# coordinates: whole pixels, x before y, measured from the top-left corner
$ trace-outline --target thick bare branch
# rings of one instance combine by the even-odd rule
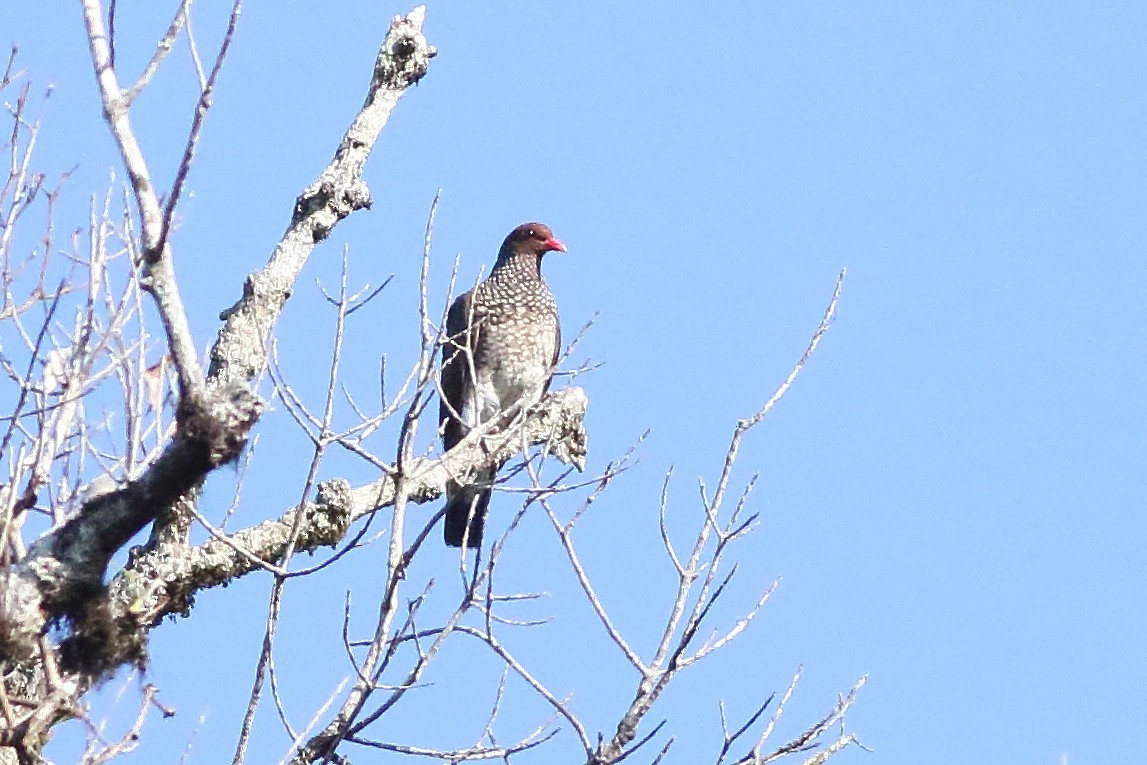
[[[248,277],[240,300],[220,316],[226,322],[211,353],[210,378],[215,384],[248,380],[263,372],[267,363],[266,342],[299,273],[316,244],[326,238],[337,223],[353,212],[371,206],[370,192],[361,178],[363,167],[377,139],[402,95],[425,75],[429,61],[436,53],[421,31],[426,9],[420,5],[404,17],[396,17],[377,58],[363,109],[357,115],[341,141],[329,166],[299,195],[290,224],[264,269]]]
[[[186,608],[188,596],[199,590],[220,585],[262,567],[256,562],[277,563],[285,553],[298,519],[297,511],[290,510],[281,517],[231,535],[227,543],[216,539],[181,551],[161,550],[137,558],[111,585],[109,597],[120,611],[148,624],[168,613],[180,613]],[[409,503],[420,504],[438,499],[451,476],[469,476],[492,465],[500,465],[519,453],[523,444],[559,443],[574,456],[585,455],[585,435],[582,423],[588,402],[582,390],[573,386],[548,395],[517,428],[486,438],[484,444],[477,438],[468,439],[439,459],[413,458],[407,466],[403,491]],[[340,480],[321,483],[317,500],[304,506],[294,549],[302,552],[339,543],[352,522],[395,502],[395,481],[388,476],[355,489]]]

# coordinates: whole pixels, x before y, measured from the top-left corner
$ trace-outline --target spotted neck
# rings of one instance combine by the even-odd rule
[[[490,279],[497,281],[509,280],[544,283],[541,271],[542,256],[528,253],[501,252],[499,257],[490,275]]]

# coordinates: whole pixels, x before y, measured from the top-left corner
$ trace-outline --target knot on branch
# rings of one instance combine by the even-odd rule
[[[338,183],[329,178],[323,178],[305,189],[296,202],[293,219],[297,223],[309,218],[313,242],[317,243],[324,240],[339,222],[357,210],[370,208],[372,200],[369,188],[360,178],[346,183]]]
[[[397,16],[392,21],[390,29],[376,60],[375,69],[375,81],[387,89],[403,89],[417,83],[427,72],[429,60],[437,54],[437,50],[429,45],[422,31],[426,6],[417,6],[406,16]]]
[[[561,390],[554,395],[560,405],[556,407],[546,398],[530,412],[535,418],[531,423],[532,440],[545,443],[550,453],[559,459],[562,463],[575,466],[579,472],[584,472],[588,450],[588,437],[584,424],[584,419],[589,400],[581,388],[572,387]]]
[[[181,404],[178,417],[181,433],[187,439],[201,446],[209,469],[234,461],[246,446],[250,430],[263,411],[265,404],[245,383],[236,381],[216,387],[210,387],[198,396],[189,397]]]
[[[108,599],[117,618],[129,620],[142,627],[156,627],[165,615],[189,616],[194,602],[194,583],[191,577],[190,549],[186,544],[159,543],[152,549],[131,555],[128,566],[116,575],[108,589]]]
[[[317,545],[334,546],[344,537],[351,523],[353,510],[353,493],[349,482],[344,479],[334,479],[321,482],[318,487],[315,503],[311,509],[308,526],[308,536]]]

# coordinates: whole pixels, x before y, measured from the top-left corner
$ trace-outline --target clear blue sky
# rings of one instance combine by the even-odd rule
[[[714,480],[733,424],[761,404],[802,351],[843,265],[850,269],[837,322],[796,387],[746,445],[737,478],[762,474],[753,505],[765,524],[745,548],[734,595],[747,603],[776,575],[784,582],[759,622],[727,652],[687,674],[660,710],[679,736],[672,762],[709,762],[718,745],[717,697],[742,715],[804,664],[807,676],[782,724],[784,734],[821,713],[864,672],[872,675],[849,719],[875,756],[855,750],[838,761],[900,763],[1138,763],[1147,671],[1147,555],[1147,344],[1142,327],[1147,271],[1147,4],[1089,2],[431,3],[425,30],[440,52],[424,82],[403,100],[366,171],[376,206],[346,222],[314,256],[279,329],[285,370],[315,402],[331,333],[312,279],[332,280],[345,244],[355,282],[397,275],[384,300],[353,324],[347,384],[367,397],[381,352],[397,366],[411,354],[419,244],[431,196],[443,189],[435,240],[438,294],[457,253],[466,282],[489,264],[508,229],[525,220],[546,220],[570,249],[545,263],[568,337],[596,311],[601,316],[581,351],[606,365],[580,382],[590,395],[591,466],[599,469],[650,427],[639,464],[594,510],[579,539],[609,606],[647,652],[670,571],[656,549],[656,497],[666,467],[676,465],[673,514],[682,530],[697,519],[696,477]],[[174,246],[199,345],[207,347],[247,273],[262,264],[285,225],[296,193],[319,172],[358,104],[389,18],[407,5],[334,1],[323,3],[248,3],[202,144]],[[174,762],[191,738],[195,763],[228,757],[261,633],[267,579],[201,595],[194,617],[155,632],[152,678],[179,716],[152,722],[141,762]],[[52,173],[77,163],[66,227],[82,225],[85,201],[118,166],[98,110],[77,4],[5,3],[0,9],[0,42],[18,42],[29,76],[56,89],[44,111],[41,166]],[[505,586],[552,593],[534,612],[556,617],[530,656],[594,727],[606,727],[631,696],[632,682],[577,600],[544,519],[532,517],[522,529]],[[383,549],[375,545],[288,594],[280,661],[300,724],[346,673],[338,635],[344,589],[351,587],[364,631],[381,581]],[[170,177],[195,98],[183,48],[135,108],[142,140],[162,184]],[[268,414],[241,520],[268,518],[295,500],[306,455],[285,412]],[[120,2],[121,59],[135,72],[167,20],[140,3]],[[417,706],[381,737],[412,743],[438,726],[432,706]],[[276,761],[287,746],[266,708],[251,761]],[[455,588],[448,554],[435,552],[413,575]],[[209,43],[226,20],[221,8],[200,4],[195,31]],[[227,476],[209,486],[205,510],[218,514],[230,499]],[[531,704],[508,721],[509,737],[545,715]],[[325,473],[369,481],[369,470],[346,459]],[[441,702],[440,712],[481,723],[487,701],[469,710]],[[443,656],[441,682],[465,652]]]

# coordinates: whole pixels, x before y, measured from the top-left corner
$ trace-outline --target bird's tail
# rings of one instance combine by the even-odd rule
[[[444,539],[447,546],[462,547],[464,542],[468,549],[478,549],[482,542],[485,519],[491,496],[491,491],[486,482],[481,482],[477,485],[447,486],[447,502],[445,512]]]

